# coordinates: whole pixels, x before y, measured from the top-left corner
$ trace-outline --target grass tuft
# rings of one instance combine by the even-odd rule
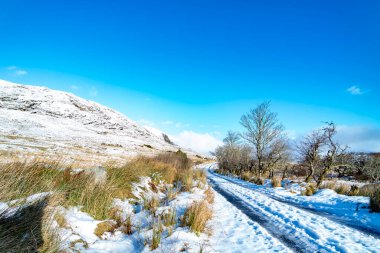
[[[99,223],[98,223],[96,228],[94,232],[94,234],[100,238],[101,238],[102,235],[107,232],[113,233],[117,227],[117,226],[116,222],[112,221],[103,221]]]
[[[306,186],[304,191],[301,192],[301,195],[304,196],[310,196],[314,195],[315,191],[316,193],[316,189],[313,185],[310,185]]]
[[[151,246],[151,250],[154,250],[158,248],[161,242],[163,230],[163,228],[160,220],[158,220],[153,226],[153,230]]]
[[[281,179],[275,177],[271,179],[272,186],[273,188],[277,187],[281,187],[282,185],[281,186],[282,182]]]
[[[214,193],[211,188],[210,186],[205,192],[205,199],[208,203],[213,204],[214,202]]]
[[[380,188],[375,189],[370,197],[370,207],[372,212],[380,212]]]
[[[195,202],[188,207],[185,212],[185,213],[182,218],[181,222],[181,226],[188,226],[193,233],[194,231],[197,235],[198,234],[204,231],[206,226],[207,221],[212,218],[212,210],[206,200],[204,200],[200,202]]]

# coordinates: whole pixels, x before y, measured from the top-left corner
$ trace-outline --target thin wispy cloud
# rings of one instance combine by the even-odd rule
[[[76,85],[72,85],[69,87],[73,90],[78,90],[80,87]]]
[[[15,75],[16,76],[24,76],[28,74],[29,73],[25,70],[21,69],[16,66],[10,66],[6,68],[7,70],[11,72],[11,74]]]
[[[18,70],[14,73],[19,76],[23,76],[28,74],[28,72],[24,70]]]
[[[354,86],[349,87],[347,90],[347,92],[348,92],[353,95],[360,95],[364,94],[364,93],[361,88],[358,88],[360,87],[354,85]]]

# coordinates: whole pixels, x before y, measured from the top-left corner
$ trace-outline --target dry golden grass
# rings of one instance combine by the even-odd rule
[[[264,179],[259,177],[256,177],[252,178],[251,182],[252,182],[258,185],[264,185]]]
[[[200,182],[204,185],[206,184],[207,180],[206,172],[204,170],[196,169],[194,170],[193,171],[193,177],[194,179],[199,181]]]
[[[68,226],[67,220],[66,220],[65,216],[61,212],[57,212],[54,216],[54,219],[57,223],[59,227],[63,228],[67,228]]]
[[[280,178],[273,177],[275,178],[272,178],[271,183],[272,183],[272,187],[281,187],[282,185],[281,186],[282,182]]]
[[[163,223],[165,226],[166,227],[174,226],[177,222],[177,213],[175,208],[172,208],[166,213],[162,215],[162,219]]]
[[[59,196],[59,200],[51,201],[38,209],[28,210],[30,222],[20,222],[14,225],[14,221],[0,223],[0,251],[3,243],[9,239],[8,246],[13,244],[13,248],[28,247],[32,249],[38,249],[42,252],[54,252],[58,251],[59,240],[54,231],[48,231],[50,226],[44,225],[38,237],[43,238],[43,243],[31,245],[17,245],[13,239],[6,238],[10,231],[10,226],[17,235],[23,235],[26,229],[33,229],[37,226],[31,221],[38,221],[45,224],[55,219],[62,228],[67,225],[63,215],[58,214],[52,215],[55,206],[62,205],[66,207],[73,206],[82,206],[82,211],[87,212],[97,220],[105,220],[116,217],[116,211],[112,208],[114,199],[133,197],[131,190],[132,182],[138,181],[141,176],[151,176],[153,180],[151,187],[159,190],[157,186],[161,180],[170,184],[181,182],[185,189],[191,189],[194,174],[190,167],[192,163],[187,157],[185,153],[179,151],[175,153],[167,153],[154,157],[137,157],[123,166],[117,166],[111,162],[106,169],[107,177],[104,183],[95,183],[94,176],[89,173],[73,173],[71,165],[62,160],[49,161],[45,160],[29,160],[25,162],[9,162],[0,164],[0,201],[5,202],[17,199],[22,199],[33,194],[44,192],[52,192],[54,196]],[[117,225],[127,234],[133,233],[130,220],[115,219]],[[99,224],[96,234],[100,237],[105,231],[112,232],[115,227],[108,222]],[[154,198],[147,202],[146,207],[153,212],[158,208],[159,200]],[[177,192],[173,191],[167,197],[174,198]],[[195,176],[203,179],[204,175],[201,174]],[[21,241],[16,235],[16,242]],[[25,212],[20,209],[20,213]]]
[[[52,195],[27,203],[29,204],[16,207],[12,207],[18,209],[14,209],[9,213],[7,209],[2,213],[0,213],[0,252],[42,252],[47,253],[60,252],[60,239],[57,232],[51,225],[54,218],[54,214],[55,206],[59,204],[60,198]]]
[[[349,195],[350,190],[350,186],[343,184],[339,184],[339,186],[338,184],[334,190],[339,194],[348,195]]]
[[[151,250],[154,250],[158,248],[162,238],[163,228],[162,224],[160,220],[159,220],[154,223],[156,224],[153,224],[153,229],[152,238],[151,247],[150,245]]]
[[[166,197],[166,201],[168,202],[172,200],[176,197],[178,193],[177,190],[176,190],[171,186],[166,186],[164,190],[165,195]]]
[[[194,231],[197,235],[205,230],[207,221],[212,218],[212,210],[209,205],[209,203],[205,200],[199,202],[195,202],[188,207],[185,212],[181,220],[181,226],[188,226],[193,233]]]
[[[320,187],[322,189],[329,189],[334,190],[336,186],[336,182],[332,181],[326,181],[325,183],[324,181]]]
[[[107,232],[113,233],[117,227],[117,223],[113,221],[103,221],[99,223],[98,223],[96,228],[94,232],[94,234],[101,238],[102,235]]]
[[[157,197],[153,197],[147,198],[149,197],[143,197],[143,205],[144,209],[152,213],[152,214],[156,214],[155,213],[160,203],[158,198]]]
[[[111,210],[113,199],[118,198],[124,199],[133,197],[131,190],[131,183],[138,181],[141,176],[159,175],[160,179],[170,184],[176,181],[183,181],[184,189],[189,190],[192,180],[191,162],[183,152],[162,154],[156,157],[139,157],[129,162],[121,167],[110,167],[106,168],[107,174],[106,182],[102,184],[95,184],[93,175],[87,173],[71,174],[71,167],[60,160],[52,161],[49,163],[36,160],[23,163],[16,162],[0,165],[0,201],[6,201],[23,198],[39,192],[61,192],[65,197],[63,204],[65,206],[83,206],[83,211],[88,213],[97,219],[103,220],[109,218]],[[152,185],[153,189],[157,185]]]
[[[129,215],[121,225],[121,231],[126,234],[129,235],[131,235],[133,232],[131,218]]]
[[[301,192],[301,195],[306,196],[310,196],[314,195],[315,191],[316,193],[316,189],[313,185],[309,184],[311,185],[306,186],[304,191]]]
[[[370,197],[370,205],[371,211],[376,212],[380,212],[380,188],[375,189]]]
[[[241,174],[241,179],[249,182],[252,181],[253,177],[254,179],[254,174],[252,172],[248,171],[243,171]]]
[[[210,186],[205,192],[205,199],[208,203],[213,204],[214,202],[214,194]]]

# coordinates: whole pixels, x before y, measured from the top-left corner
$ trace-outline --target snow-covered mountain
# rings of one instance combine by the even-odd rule
[[[0,150],[7,151],[21,150],[30,152],[66,155],[74,156],[86,154],[92,158],[101,156],[106,157],[110,156],[123,158],[139,154],[146,154],[159,151],[177,150],[178,146],[171,144],[160,135],[140,126],[119,112],[92,101],[86,100],[69,93],[49,89],[44,87],[16,84],[0,80]]]

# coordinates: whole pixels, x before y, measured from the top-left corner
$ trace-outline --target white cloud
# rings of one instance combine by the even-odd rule
[[[204,154],[208,154],[210,151],[214,151],[216,147],[223,144],[223,143],[212,135],[208,133],[198,133],[191,131],[184,131],[180,133],[180,134],[172,136],[173,135],[169,136],[172,141],[180,146],[185,148],[189,148],[193,150]]]
[[[28,72],[24,70],[17,70],[16,69],[15,74],[19,76],[23,76],[28,74]]]
[[[26,70],[20,69],[16,66],[10,66],[6,68],[9,71],[14,75],[19,76],[24,76],[28,74],[28,72]]]
[[[351,151],[374,152],[380,152],[380,128],[371,127],[367,126],[337,126],[337,138],[340,144],[349,146]]]
[[[71,85],[70,88],[73,90],[77,90],[81,87],[75,85]]]
[[[353,95],[361,95],[365,93],[358,87],[356,86],[352,86],[348,88],[347,91],[348,92]]]
[[[98,91],[96,87],[91,87],[89,93],[90,96],[94,97],[98,95]]]

